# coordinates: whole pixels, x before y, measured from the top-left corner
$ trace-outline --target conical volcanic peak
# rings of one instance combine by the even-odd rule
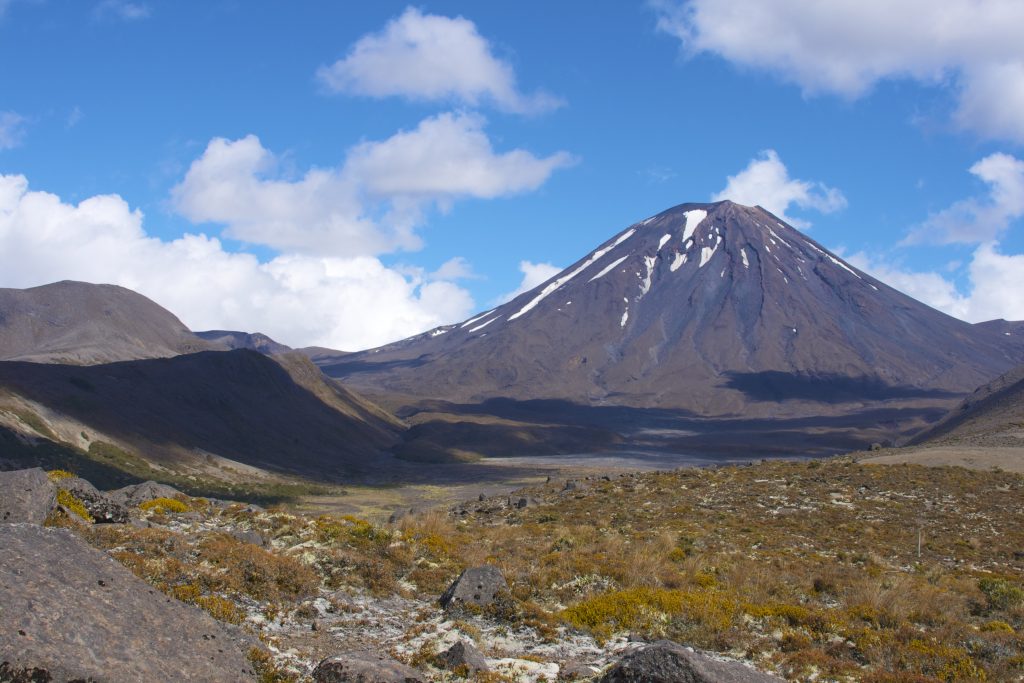
[[[325,369],[370,392],[471,402],[494,398],[547,398],[589,404],[682,409],[701,415],[811,411],[804,404],[826,405],[915,396],[939,397],[967,391],[1023,359],[991,335],[921,304],[861,272],[764,209],[725,202],[680,205],[627,227],[547,282],[509,302],[456,325],[442,327],[392,345],[347,356]]]

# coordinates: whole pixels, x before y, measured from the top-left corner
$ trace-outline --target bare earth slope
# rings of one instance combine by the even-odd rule
[[[28,289],[0,289],[0,360],[17,360],[44,363],[52,362],[81,365],[87,365],[137,359],[167,357],[206,350],[225,349],[222,345],[197,338],[171,313],[140,294],[118,286],[64,281]]]
[[[1024,348],[992,330],[973,326],[931,309],[859,271],[763,209],[723,202],[681,205],[629,227],[543,285],[475,318],[377,349],[317,360],[325,371],[405,414],[470,414],[529,421],[521,414],[567,415],[566,424],[595,423],[636,444],[638,430],[702,431],[714,420],[726,420],[716,430],[762,435],[780,429],[799,440],[817,429],[847,434],[833,442],[837,447],[854,442],[846,437],[868,428],[894,434],[917,428],[946,411],[963,393],[1024,360]],[[708,441],[679,434],[672,447],[704,446]],[[774,420],[774,426],[751,425],[755,420]],[[593,408],[604,409],[600,417],[586,418]]]

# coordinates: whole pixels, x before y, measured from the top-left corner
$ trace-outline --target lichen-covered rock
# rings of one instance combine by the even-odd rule
[[[672,641],[660,641],[638,648],[628,653],[600,679],[600,683],[780,683],[782,679],[758,671],[739,662],[716,660]]]
[[[56,489],[44,471],[40,467],[6,472],[0,472],[0,523],[21,523],[42,524],[55,505],[56,497]]]
[[[318,683],[425,683],[426,680],[420,672],[391,658],[376,652],[363,651],[336,655],[321,661],[313,672],[313,678]]]
[[[177,499],[183,497],[183,493],[168,485],[152,481],[148,481],[137,484],[129,485],[106,493],[113,501],[130,508],[135,508],[143,503],[161,498]]]
[[[127,507],[113,500],[106,494],[100,491],[87,481],[77,476],[58,480],[56,484],[59,489],[67,491],[82,503],[96,523],[128,523],[130,519],[130,512]]]
[[[490,670],[485,658],[473,645],[465,641],[460,640],[453,645],[445,652],[438,656],[438,664],[446,669],[470,675],[480,672],[486,672]]]
[[[203,611],[161,594],[101,551],[93,548],[68,530],[25,524],[0,524],[0,650],[0,660],[7,669],[2,680],[103,681],[252,681],[255,675],[246,654],[257,643],[239,629],[216,621]]]
[[[451,585],[440,598],[440,603],[442,607],[449,610],[468,606],[483,608],[490,606],[503,594],[510,592],[505,578],[497,567],[486,565],[465,570]]]

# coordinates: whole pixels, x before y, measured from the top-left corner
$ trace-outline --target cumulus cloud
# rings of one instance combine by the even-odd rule
[[[803,0],[764,0],[753,4],[742,0],[654,0],[659,29],[680,39],[687,54],[712,53],[742,67],[769,71],[800,86],[807,93],[834,93],[851,98],[862,96],[882,79],[910,79],[929,85],[953,87],[958,101],[955,122],[985,136],[1024,142],[1024,48],[1019,29],[1024,23],[1024,4],[1014,0],[905,0],[895,3],[884,0],[835,0],[825,3],[808,3]]]
[[[726,187],[712,197],[712,201],[730,200],[743,205],[759,205],[792,225],[801,228],[809,228],[809,222],[786,215],[791,207],[816,210],[827,214],[846,207],[846,199],[840,191],[818,182],[790,178],[788,170],[774,150],[764,150],[757,158],[751,160],[747,167],[734,176],[728,176]]]
[[[0,174],[0,267],[6,286],[27,287],[62,279],[118,284],[139,291],[177,314],[192,329],[228,329],[259,330],[290,345],[317,345],[354,350],[378,345],[467,317],[475,305],[469,293],[451,281],[405,274],[370,256],[281,255],[263,264],[250,254],[227,252],[218,239],[197,233],[167,242],[146,234],[142,214],[116,195],[95,196],[73,205],[52,194],[30,190],[25,176]]]
[[[25,118],[14,112],[10,111],[0,112],[0,150],[15,148],[23,142],[25,132],[24,127],[26,122]]]
[[[413,130],[399,132],[387,140],[364,142],[354,147],[339,168],[313,169],[297,180],[279,176],[276,157],[253,135],[234,141],[215,139],[191,166],[183,181],[172,190],[172,202],[178,212],[193,221],[223,223],[228,237],[282,249],[347,256],[380,254],[401,249],[417,249],[421,243],[415,232],[427,207],[447,208],[454,200],[465,197],[493,198],[536,189],[556,170],[573,164],[573,157],[563,151],[541,159],[520,148],[498,154],[483,131],[484,119],[475,115],[445,113],[424,120]]]
[[[991,241],[1005,231],[1012,221],[1024,215],[1024,161],[1004,153],[994,153],[975,163],[968,171],[986,183],[988,190],[987,196],[969,198],[957,201],[947,208],[932,215],[907,236],[905,243],[931,242],[946,243],[977,243]]]
[[[521,283],[515,290],[499,297],[492,304],[499,305],[508,302],[520,295],[531,290],[549,280],[564,269],[546,262],[535,263],[524,260],[519,263],[519,269],[523,276]]]
[[[517,113],[536,113],[559,106],[560,100],[544,93],[524,94],[519,91],[512,66],[495,55],[490,42],[480,35],[474,23],[460,16],[453,18],[423,13],[411,6],[400,16],[392,20],[379,32],[365,35],[354,44],[345,57],[318,70],[317,78],[328,91],[380,98],[395,96],[424,101],[453,101],[473,106],[488,102],[505,111]]]
[[[862,252],[845,258],[848,262],[910,296],[952,316],[971,322],[979,322],[999,318],[1014,320],[1024,319],[1024,260],[1024,254],[1002,254],[995,243],[986,243],[977,247],[966,270],[968,285],[966,294],[962,294],[953,281],[943,274],[933,271],[912,271],[890,261],[870,257]]]
[[[338,169],[313,169],[297,180],[273,177],[277,170],[277,157],[264,148],[256,136],[250,135],[239,140],[213,139],[199,158],[192,163],[183,181],[172,189],[172,204],[179,213],[194,222],[210,222],[226,224],[224,236],[279,249],[313,252],[320,251],[345,256],[383,253],[402,248],[411,249],[419,246],[419,241],[406,226],[379,225],[364,210],[358,185],[345,178]]]

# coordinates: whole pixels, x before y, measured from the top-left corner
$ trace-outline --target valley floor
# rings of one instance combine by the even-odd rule
[[[391,524],[376,524],[354,515],[307,515],[284,508],[265,510],[188,503],[189,512],[147,511],[150,528],[115,525],[80,528],[81,534],[161,590],[256,632],[269,649],[263,681],[306,680],[319,658],[360,647],[386,652],[422,670],[428,680],[456,680],[436,666],[435,656],[458,638],[476,643],[494,669],[478,681],[549,681],[573,668],[596,673],[633,640],[667,638],[749,663],[790,680],[895,683],[1019,680],[1024,672],[1024,532],[1019,517],[1024,505],[1024,478],[1014,472],[907,465],[870,465],[850,457],[825,461],[779,462],[632,473],[609,472],[534,483],[519,490],[405,516]],[[436,600],[462,569],[487,564],[499,567],[509,582],[512,600],[499,610],[453,615],[442,612]],[[264,549],[238,539],[264,539]]]

